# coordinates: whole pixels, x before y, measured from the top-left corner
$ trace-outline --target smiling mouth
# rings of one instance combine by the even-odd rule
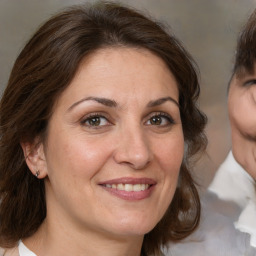
[[[131,192],[131,191],[135,192],[144,191],[148,189],[151,185],[149,184],[124,184],[121,183],[117,184],[105,184],[102,186],[109,188],[115,189],[117,190]]]
[[[155,180],[148,178],[141,178],[121,177],[123,178],[119,178],[106,181],[99,183],[100,186],[105,190],[111,194],[125,200],[132,201],[142,200],[150,197],[150,196],[153,192],[155,189],[157,183]]]

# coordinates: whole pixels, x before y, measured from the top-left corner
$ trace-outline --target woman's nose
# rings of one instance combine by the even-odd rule
[[[125,131],[120,134],[114,155],[114,158],[117,163],[122,164],[128,165],[132,168],[137,170],[144,169],[152,161],[153,155],[150,148],[150,144],[149,141],[146,136],[141,129],[129,129],[125,129]]]

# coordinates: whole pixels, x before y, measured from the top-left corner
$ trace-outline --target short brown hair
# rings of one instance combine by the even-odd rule
[[[46,215],[46,210],[44,182],[35,178],[28,169],[25,161],[20,142],[31,142],[37,137],[44,137],[54,104],[59,96],[70,83],[75,74],[82,59],[100,48],[122,46],[148,49],[161,58],[165,62],[176,79],[178,85],[180,110],[184,136],[187,147],[186,153],[181,167],[178,186],[171,204],[165,215],[152,231],[145,235],[142,251],[146,254],[155,253],[156,256],[160,251],[160,247],[170,240],[179,240],[190,234],[197,227],[200,216],[200,203],[197,191],[190,173],[189,161],[198,151],[204,149],[206,145],[206,138],[203,132],[206,122],[206,118],[196,105],[200,90],[198,80],[197,66],[179,41],[160,24],[130,8],[107,2],[99,2],[92,5],[71,7],[53,17],[40,27],[21,52],[15,63],[6,89],[0,103],[0,231],[0,244],[5,245],[12,244],[18,240],[31,235],[38,229]]]
[[[242,29],[238,39],[236,51],[235,62],[233,72],[233,74],[242,75],[245,70],[248,74],[252,74],[254,68],[254,64],[256,59],[256,10],[254,10],[252,14],[250,16],[248,20]]]

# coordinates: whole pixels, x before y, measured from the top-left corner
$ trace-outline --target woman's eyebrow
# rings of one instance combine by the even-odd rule
[[[83,102],[88,101],[94,101],[106,106],[111,107],[117,107],[117,103],[113,100],[107,99],[108,98],[92,97],[88,97],[84,98],[76,102],[69,107],[67,111],[70,111],[75,107]]]
[[[118,105],[116,101],[110,99],[97,97],[86,97],[76,102],[69,107],[67,111],[70,111],[75,107],[83,102],[88,101],[95,101],[99,103],[108,107],[117,107]],[[160,98],[149,102],[147,105],[147,107],[153,107],[158,106],[166,102],[166,101],[170,101],[174,103],[179,107],[179,105],[177,101],[171,97],[163,97],[165,98]]]
[[[147,107],[154,107],[162,104],[166,102],[166,101],[170,101],[174,103],[178,106],[178,108],[180,107],[179,104],[174,98],[170,97],[162,97],[164,98],[160,98],[156,100],[150,101],[147,105]]]

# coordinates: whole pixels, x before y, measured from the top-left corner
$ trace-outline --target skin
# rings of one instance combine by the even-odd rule
[[[40,170],[39,178],[45,178],[47,210],[47,217],[36,234],[23,241],[27,246],[38,255],[103,255],[124,255],[131,256],[140,255],[144,234],[152,230],[162,217],[170,204],[176,189],[178,177],[184,151],[184,140],[178,103],[179,95],[176,81],[164,62],[158,57],[146,50],[120,47],[103,49],[86,58],[81,64],[76,75],[67,89],[61,94],[54,107],[52,116],[49,122],[47,137],[45,142],[32,151],[33,145],[23,144],[24,154],[29,156],[26,161],[33,174]],[[154,184],[150,186],[150,192],[141,192],[142,198],[133,198],[132,193],[128,193],[127,198],[123,198],[101,185],[111,180],[126,179],[150,179]]]
[[[230,86],[228,100],[229,115],[231,127],[232,137],[232,151],[235,158],[240,165],[252,176],[255,181],[256,177],[256,111],[256,67],[254,67],[254,71],[252,75],[245,71],[240,76],[234,75],[230,83]]]

